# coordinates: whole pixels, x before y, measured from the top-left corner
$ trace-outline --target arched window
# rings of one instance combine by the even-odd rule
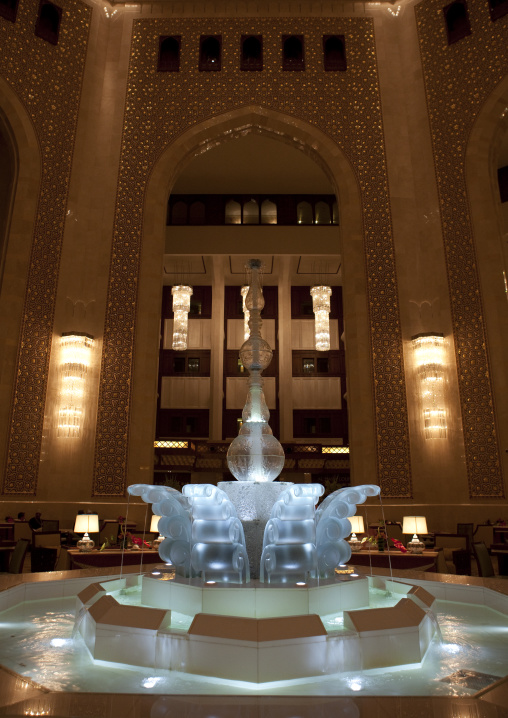
[[[312,208],[311,203],[304,201],[298,203],[297,208],[297,223],[300,225],[313,225],[313,212]]]
[[[15,22],[17,14],[19,0],[0,0],[0,16],[10,21]]]
[[[194,225],[205,225],[205,206],[203,202],[199,201],[196,201],[191,204],[189,212],[189,224]]]
[[[328,204],[322,201],[318,201],[315,206],[315,225],[331,225],[331,217],[330,208]]]
[[[452,44],[471,34],[470,24],[465,0],[457,0],[443,9],[445,20],[447,33],[448,45]]]
[[[269,200],[263,200],[261,207],[261,224],[277,224],[277,207],[275,203]]]
[[[225,224],[241,224],[241,204],[233,200],[231,200],[226,203],[225,210]]]
[[[200,47],[199,70],[204,71],[221,71],[221,45],[222,39],[220,35],[216,36],[201,36]]]
[[[249,36],[243,35],[241,39],[241,60],[240,69],[246,71],[259,71],[263,69],[262,48],[262,36]]]
[[[508,0],[489,0],[489,6],[491,18],[494,21],[507,14],[508,14]]]
[[[35,27],[35,35],[54,45],[58,44],[59,31],[62,9],[50,2],[42,0],[39,6],[39,11]]]
[[[332,224],[334,225],[338,225],[339,223],[338,205],[336,201],[333,202],[332,211]]]
[[[244,203],[243,210],[243,224],[259,224],[259,206],[256,200],[252,199]]]
[[[8,127],[3,123],[1,113],[0,116],[0,157],[3,159],[0,163],[0,288],[1,286],[5,256],[7,249],[7,238],[11,210],[11,206],[16,180],[16,158],[14,146]]]
[[[159,41],[159,50],[157,70],[163,72],[168,72],[179,71],[180,59],[180,50],[181,36],[160,36]]]
[[[305,70],[304,57],[303,36],[290,35],[292,36],[282,36],[283,56],[283,70]]]
[[[347,67],[345,49],[345,43],[344,36],[330,35],[324,35],[323,40],[324,66],[325,71],[344,71]]]
[[[171,219],[171,225],[187,225],[187,204],[182,201],[176,201],[172,208]]]

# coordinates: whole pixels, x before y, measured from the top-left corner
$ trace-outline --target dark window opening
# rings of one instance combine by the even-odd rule
[[[185,373],[186,365],[185,357],[174,357],[173,362],[173,371],[176,373]]]
[[[35,35],[54,45],[58,44],[60,21],[61,21],[62,9],[50,2],[41,2],[39,6],[39,11],[35,27]]]
[[[191,297],[190,305],[189,314],[190,315],[198,316],[202,314],[202,302],[200,299],[196,298],[194,299]]]
[[[221,71],[221,36],[201,36],[200,48],[199,67],[200,71]]]
[[[180,432],[181,424],[181,417],[179,416],[172,416],[170,420],[170,422],[171,432],[177,434]]]
[[[308,300],[303,300],[301,304],[301,310],[300,314],[304,316],[311,316],[314,314],[313,309],[313,305],[312,298]]]
[[[302,369],[304,374],[314,374],[315,368],[314,358],[302,358]]]
[[[500,198],[502,203],[508,202],[508,165],[498,169],[498,182],[499,186]]]
[[[186,417],[186,424],[185,429],[187,434],[192,434],[196,432],[196,418],[194,417]]]
[[[312,205],[308,201],[303,201],[298,203],[297,208],[297,223],[300,225],[312,225],[314,221],[314,217]]]
[[[241,60],[240,69],[244,71],[259,71],[263,69],[262,44],[262,36],[242,36],[241,41]]]
[[[15,22],[17,14],[19,0],[0,0],[0,16],[10,21]]]
[[[508,13],[508,0],[489,0],[489,6],[491,18],[494,21],[502,17]]]
[[[171,225],[187,225],[187,212],[188,210],[186,202],[180,201],[174,204],[172,208],[171,217]]]
[[[304,55],[303,36],[292,36],[283,36],[282,40],[283,46],[283,70],[288,71],[305,70]]]
[[[318,357],[317,360],[317,372],[320,373],[328,373],[329,371],[329,361],[327,357]]]
[[[325,35],[323,38],[324,66],[325,71],[345,71],[347,67],[344,36],[334,36]]]
[[[189,224],[194,225],[204,225],[206,221],[206,217],[205,206],[203,202],[197,201],[191,204],[189,212]]]
[[[331,432],[331,419],[328,417],[323,417],[318,420],[318,425],[319,433],[322,434],[330,434]]]
[[[465,0],[458,0],[443,8],[446,25],[448,44],[452,44],[471,34],[471,29]]]
[[[200,371],[200,358],[198,357],[189,357],[188,360],[188,369],[189,373],[199,373]]]
[[[317,422],[316,418],[306,417],[304,417],[304,431],[306,435],[315,434],[317,429]]]
[[[181,36],[161,36],[159,39],[159,50],[157,70],[163,72],[170,72],[179,71],[180,59],[180,52]]]

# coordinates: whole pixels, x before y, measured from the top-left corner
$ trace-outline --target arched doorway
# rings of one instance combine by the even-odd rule
[[[354,449],[351,472],[359,477],[376,474],[374,416],[372,398],[370,356],[363,348],[369,344],[368,315],[366,305],[365,266],[360,199],[356,178],[347,159],[331,139],[305,123],[265,109],[249,107],[214,118],[190,130],[162,154],[152,172],[145,195],[138,321],[141,331],[136,334],[136,357],[139,351],[142,360],[134,362],[133,393],[133,412],[153,392],[154,378],[157,374],[156,358],[160,325],[144,308],[160,306],[161,287],[155,287],[153,281],[161,267],[166,239],[164,227],[167,214],[167,199],[177,179],[193,158],[214,146],[250,133],[256,133],[280,142],[311,158],[321,169],[338,199],[338,211],[343,242],[337,237],[336,253],[341,256],[344,273],[344,317],[351,327],[351,340],[348,345],[349,364],[354,367],[348,378],[349,442]],[[130,436],[129,449],[133,472],[137,446],[142,453],[141,442],[146,446],[154,438],[147,436],[151,425],[145,433]],[[222,404],[223,385],[212,385],[210,401]],[[147,341],[154,350],[153,358],[146,351]],[[330,217],[338,215],[331,206]],[[134,418],[137,427],[141,424]]]

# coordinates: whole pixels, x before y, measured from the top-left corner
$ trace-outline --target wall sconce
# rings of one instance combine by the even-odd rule
[[[329,326],[330,300],[332,292],[331,287],[327,286],[313,286],[310,291],[313,302],[313,309],[315,317],[315,347],[317,351],[328,351],[330,348],[330,330]]]
[[[248,340],[250,336],[249,322],[250,316],[250,312],[246,306],[246,299],[249,289],[249,285],[241,286],[242,304],[243,311],[244,317],[244,341]]]
[[[435,333],[425,333],[412,337],[413,348],[423,414],[425,439],[446,438],[447,434],[446,412],[444,395],[445,381],[445,356],[444,335]]]
[[[60,407],[58,413],[58,436],[67,437],[80,437],[84,415],[85,380],[86,374],[91,363],[91,355],[94,344],[93,336],[87,334],[74,332],[62,333],[60,344],[60,360],[61,380]]]
[[[173,334],[172,349],[178,351],[184,351],[187,349],[188,335],[188,314],[190,310],[190,299],[193,293],[192,287],[185,285],[172,286],[174,322],[173,320]]]

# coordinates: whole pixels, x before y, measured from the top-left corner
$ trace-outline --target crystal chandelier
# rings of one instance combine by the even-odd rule
[[[172,349],[178,351],[185,351],[187,348],[188,334],[188,314],[190,310],[190,299],[193,293],[192,287],[184,285],[172,286],[174,322],[173,320],[173,334]]]
[[[447,429],[444,392],[445,387],[444,354],[445,350],[444,343],[444,338],[443,334],[426,333],[412,337],[413,350],[420,392],[424,423],[424,430],[425,438],[447,438]]]
[[[73,437],[79,437],[81,432],[84,411],[83,406],[85,394],[85,377],[91,362],[91,353],[94,343],[93,337],[86,334],[72,332],[63,334],[60,342],[61,356],[60,360],[61,378],[60,405],[58,416],[58,436]]]
[[[310,291],[313,301],[313,309],[315,317],[315,347],[317,351],[328,351],[330,348],[330,329],[329,325],[330,299],[332,292],[331,287],[322,285],[312,287]]]
[[[244,341],[248,341],[246,340],[249,339],[250,333],[249,325],[250,313],[249,309],[247,309],[246,304],[246,298],[249,291],[249,285],[241,286],[242,304],[243,311],[244,317]]]

